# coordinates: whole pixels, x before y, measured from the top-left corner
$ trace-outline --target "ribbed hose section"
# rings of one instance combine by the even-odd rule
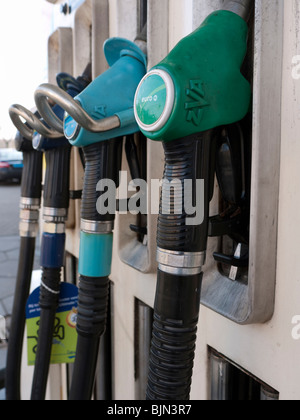
[[[6,366],[6,380],[5,378],[6,396],[6,400],[20,400],[21,397],[20,386],[21,363],[25,323],[26,304],[29,294],[35,251],[35,238],[22,237],[21,240],[19,262],[14,301],[11,324],[8,346]]]
[[[190,392],[194,359],[198,319],[199,315],[202,274],[201,269],[201,262],[195,261],[191,271],[189,266],[180,266],[178,262],[184,265],[183,252],[193,258],[194,253],[204,253],[206,249],[208,228],[209,203],[211,195],[211,183],[214,166],[213,158],[213,131],[198,134],[164,144],[165,156],[165,167],[158,224],[157,243],[158,247],[164,251],[164,259],[158,271],[158,278],[154,310],[153,334],[151,346],[148,381],[146,396],[147,400],[188,400]],[[199,210],[197,203],[200,199],[204,217],[202,222],[191,224],[189,218],[195,219]],[[198,184],[200,180],[204,186],[203,196],[199,198]]]
[[[158,220],[157,243],[158,247],[164,249],[172,251],[195,252],[200,252],[206,249],[208,223],[208,213],[210,189],[210,182],[212,174],[212,132],[209,131],[196,135],[191,136],[164,144],[165,156],[165,169],[164,173],[160,208],[160,212]],[[197,180],[204,180],[204,193],[205,199],[203,205],[204,219],[204,223],[196,225],[187,225],[187,219],[195,216],[195,214],[187,214],[187,204],[192,205],[196,209],[198,200],[196,184]]]
[[[69,399],[72,400],[90,400],[92,395],[99,347],[101,337],[104,333],[106,328],[107,313],[108,309],[109,287],[109,281],[108,277],[91,278],[80,276],[78,304],[77,330],[78,334],[78,338],[75,363],[74,366],[72,382]]]
[[[59,297],[61,274],[61,269],[49,268],[43,268],[42,284],[40,291],[40,304],[41,310],[38,341],[34,373],[32,387],[31,400],[35,400],[39,401],[45,399],[51,352],[52,346],[56,312],[59,301]]]
[[[114,220],[115,215],[100,215],[97,210],[96,204],[98,199],[103,192],[97,191],[97,186],[100,180],[107,179],[113,180],[118,188],[119,174],[119,168],[121,167],[122,145],[122,138],[119,138],[101,142],[84,148],[85,166],[85,173],[81,211],[81,218],[85,220],[96,221],[109,221]]]
[[[28,198],[37,199],[41,199],[42,168],[43,162],[43,153],[36,151],[29,151],[31,152],[23,151],[23,167],[21,187],[21,197]]]
[[[44,207],[47,207],[59,209],[69,209],[69,190],[70,168],[70,161],[71,147],[69,143],[68,145],[62,147],[49,150],[45,153],[46,161],[46,170],[44,190]],[[62,142],[66,140],[63,138]]]
[[[152,400],[188,400],[190,391],[192,373],[195,347],[196,331],[196,322],[189,328],[184,329],[172,322],[162,322],[158,315],[155,313],[151,358],[150,369],[149,374],[150,382],[147,394],[147,399]]]
[[[151,346],[148,382],[146,398],[149,400],[188,400],[189,398],[194,360],[197,326],[199,313],[201,282],[202,274],[184,277],[171,275],[158,270],[158,282],[154,309],[155,313],[154,316],[153,333]]]
[[[106,325],[107,311],[109,288],[109,281],[108,277],[104,277],[96,278],[80,276],[78,306],[77,326],[77,330],[79,334],[87,336],[88,335],[95,335],[100,336],[104,333]]]
[[[187,227],[185,222],[186,216],[184,209],[184,181],[187,179],[192,179],[195,148],[193,143],[187,144],[176,144],[177,148],[172,144],[164,144],[165,152],[165,171],[162,183],[162,191],[157,237],[158,247],[173,250],[182,250],[186,245],[186,243],[191,243],[191,232]]]

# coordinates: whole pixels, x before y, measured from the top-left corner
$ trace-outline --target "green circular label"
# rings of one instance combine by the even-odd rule
[[[156,123],[160,118],[165,110],[167,98],[167,87],[165,82],[161,76],[157,74],[150,74],[143,82],[139,88],[136,98],[135,106],[136,114],[142,124],[150,126]]]

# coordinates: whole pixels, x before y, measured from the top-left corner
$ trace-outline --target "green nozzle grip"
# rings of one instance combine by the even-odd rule
[[[167,57],[151,70],[142,80],[137,90],[135,98],[135,117],[143,133],[152,140],[169,141],[204,131],[241,120],[248,113],[251,97],[251,87],[240,71],[247,49],[248,28],[246,23],[240,16],[228,11],[219,11],[211,14],[196,31],[180,41]]]

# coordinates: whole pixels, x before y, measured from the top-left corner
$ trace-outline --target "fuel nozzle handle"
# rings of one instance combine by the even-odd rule
[[[133,106],[134,95],[138,84],[146,71],[146,59],[144,54],[137,45],[123,38],[111,38],[104,43],[104,53],[110,67],[107,71],[100,75],[79,95],[73,99],[59,88],[48,84],[44,84],[38,87],[35,93],[35,99],[38,110],[47,123],[56,130],[61,131],[62,123],[53,113],[47,99],[49,98],[62,107],[66,112],[63,125],[65,135],[72,145],[82,147],[112,138],[137,132],[138,128],[134,117]]]
[[[77,330],[78,334],[77,349],[69,400],[90,400],[92,393],[100,339],[105,330],[107,313],[109,289],[109,277],[111,270],[115,208],[105,208],[103,198],[107,194],[105,186],[102,181],[118,186],[121,163],[123,136],[137,132],[138,126],[134,118],[133,106],[134,94],[139,82],[146,72],[146,60],[142,51],[132,42],[119,38],[113,38],[105,42],[104,49],[109,69],[97,78],[72,101],[58,90],[48,85],[40,86],[35,95],[37,107],[50,124],[55,124],[46,104],[45,96],[50,97],[65,109],[64,128],[65,135],[73,146],[82,147],[85,158],[85,171],[81,210],[81,227],[79,265],[78,269],[80,276]],[[115,203],[115,197],[108,197],[108,201]]]
[[[41,200],[42,169],[43,153],[35,150],[32,145],[31,141],[27,139],[18,131],[15,138],[15,149],[23,153],[23,169],[21,185],[21,197],[25,199],[33,199],[39,201]]]
[[[249,109],[251,94],[251,86],[241,73],[241,67],[245,57],[247,49],[248,27],[246,22],[238,15],[227,10],[220,10],[209,15],[202,25],[190,35],[180,41],[164,60],[150,70],[140,83],[135,96],[135,116],[141,130],[145,136],[153,140],[167,142],[193,134],[206,131],[222,125],[230,124],[240,120],[246,115]]]

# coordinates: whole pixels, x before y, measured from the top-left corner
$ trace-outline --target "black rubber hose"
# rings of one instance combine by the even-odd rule
[[[104,334],[106,327],[107,313],[108,309],[109,287],[109,281],[108,277],[96,278],[92,278],[80,276],[79,291],[78,309],[77,326],[78,338],[75,363],[74,365],[72,383],[69,398],[71,400],[90,400],[93,390],[95,375],[100,342],[100,337]]]
[[[20,248],[17,274],[9,338],[8,343],[6,367],[6,376],[5,380],[6,396],[6,400],[20,400],[21,396],[20,386],[21,364],[25,323],[26,302],[28,298],[30,287],[34,260],[36,239],[33,237],[21,237],[20,242]],[[43,154],[34,150],[31,142],[22,137],[20,133],[17,133],[15,144],[17,150],[23,152],[23,170],[21,186],[21,198],[41,199],[42,168]]]
[[[189,398],[194,359],[198,318],[199,314],[200,296],[202,274],[184,277],[171,275],[158,270],[158,280],[154,312],[153,335],[151,349],[147,393],[146,398],[149,400],[188,400]]]
[[[42,237],[41,252],[42,281],[40,293],[40,306],[41,310],[39,332],[31,398],[33,400],[44,400],[45,397],[51,352],[56,311],[58,306],[60,289],[61,271],[64,261],[65,239],[65,234],[48,234],[44,232]],[[68,143],[59,148],[51,149],[46,151],[46,169],[44,195],[44,208],[65,209],[65,217],[68,210],[69,202],[69,187],[70,161],[71,145]],[[66,140],[62,137],[62,142]]]
[[[19,262],[14,300],[8,344],[6,367],[6,377],[5,381],[6,395],[6,400],[21,400],[20,384],[21,365],[23,342],[24,337],[25,319],[26,304],[29,294],[35,251],[35,238],[23,237],[21,238]]]
[[[81,275],[79,285],[78,311],[77,326],[78,337],[75,362],[73,371],[73,375],[69,398],[71,400],[90,400],[92,395],[94,383],[97,360],[101,336],[105,333],[108,306],[109,286],[109,281],[108,277],[89,277]],[[117,138],[88,146],[83,149],[86,163],[85,168],[85,175],[81,209],[81,219],[96,222],[113,222],[116,214],[100,214],[97,210],[97,201],[104,191],[98,191],[97,185],[100,180],[107,179],[113,180],[117,188],[119,184],[119,172],[121,165],[123,138]]]
[[[56,313],[59,301],[59,297],[61,276],[61,268],[53,269],[55,268],[43,268],[42,282],[40,292],[40,302],[41,312],[39,330],[38,346],[37,348],[34,374],[32,386],[31,400],[44,400],[46,391],[51,353]]]
[[[201,262],[195,273],[183,275],[181,270],[171,266],[159,269],[154,310],[153,334],[152,338],[146,399],[151,400],[189,400],[197,334],[197,326],[199,314],[202,276],[201,269]],[[164,144],[165,156],[165,166],[158,226],[157,241],[158,247],[173,257],[175,252],[196,253],[204,253],[206,249],[208,229],[209,202],[212,195],[212,183],[214,171],[214,153],[215,141],[212,130]],[[192,196],[187,198],[196,208],[196,180],[204,180],[203,210],[204,218],[200,224],[187,224],[188,217],[195,216],[186,211],[185,183],[188,179],[193,181],[193,188],[188,191]],[[180,181],[175,188],[166,193],[169,183],[175,180]]]

